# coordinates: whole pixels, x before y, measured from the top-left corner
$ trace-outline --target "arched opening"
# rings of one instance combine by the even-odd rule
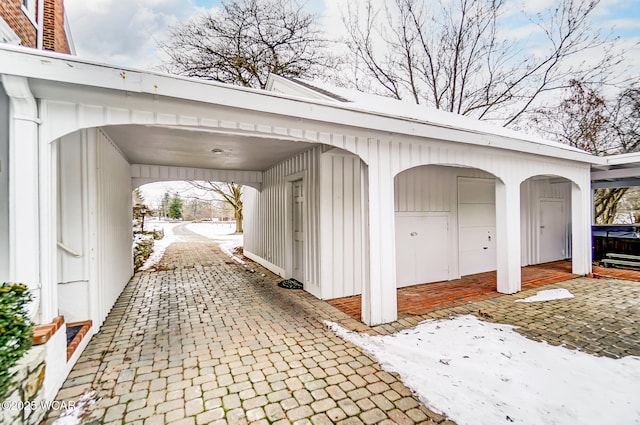
[[[319,164],[321,154],[328,150],[323,145],[292,140],[289,136],[269,138],[236,131],[211,131],[207,129],[133,125],[129,124],[83,129],[67,134],[51,142],[52,201],[55,205],[55,237],[57,241],[52,278],[57,294],[51,308],[73,321],[91,319],[98,328],[134,271],[132,257],[132,190],[146,183],[165,181],[203,180],[241,183],[245,189],[245,231],[252,236],[244,241],[251,250],[246,254],[283,277],[289,277],[295,268],[299,269],[298,277],[312,293],[319,294]],[[304,195],[304,203],[299,203],[298,249],[295,253],[289,248],[297,240],[281,238],[293,232],[289,227],[292,203],[289,187],[296,182]],[[185,209],[185,218],[225,221],[233,218],[233,212],[218,205],[197,205],[201,207],[209,212],[209,217],[199,217],[197,211]]]
[[[394,183],[394,201],[396,236],[396,266],[397,288],[419,284],[457,279],[462,276],[476,274],[496,269],[496,239],[495,176],[479,169],[437,165],[426,165],[408,169],[395,176]]]

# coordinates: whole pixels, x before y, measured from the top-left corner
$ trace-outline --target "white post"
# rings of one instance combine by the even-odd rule
[[[506,294],[512,294],[521,291],[521,244],[520,221],[520,183],[510,183],[506,184],[496,177],[496,225],[497,259],[497,291]]]
[[[36,321],[40,318],[35,316],[40,296],[40,253],[39,196],[38,111],[36,102],[31,92],[26,78],[2,74],[2,82],[6,92],[10,99],[9,160],[9,277],[12,281],[26,284],[32,292],[34,297],[32,316]]]
[[[388,142],[384,141],[370,140],[369,144],[371,148],[368,167],[368,230],[369,252],[369,278],[363,283],[362,304],[362,321],[371,326],[391,322],[397,320],[397,299],[396,276],[395,247],[393,176],[391,169],[390,158],[380,154],[383,150],[388,154]]]
[[[592,271],[591,229],[592,219],[592,211],[591,194],[590,190],[583,190],[576,184],[572,182],[571,187],[571,205],[572,227],[572,273],[580,275],[590,274]]]

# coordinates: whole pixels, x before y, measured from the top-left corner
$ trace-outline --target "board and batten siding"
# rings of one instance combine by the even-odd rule
[[[96,294],[92,294],[92,317],[96,325],[101,326],[118,297],[133,274],[132,243],[132,205],[130,164],[104,132],[96,128],[86,130],[89,153],[89,173],[92,178],[90,183],[95,190],[90,191],[89,214],[91,250],[92,278],[96,279]]]
[[[304,190],[304,261],[305,289],[316,296],[320,296],[319,204],[320,199],[319,182],[319,160],[322,147],[314,147],[266,170],[263,174],[262,188],[260,192],[250,188],[245,189],[243,205],[245,209],[245,220],[243,224],[245,232],[244,241],[245,255],[261,263],[283,277],[290,277],[288,268],[291,242],[286,239],[290,236],[290,209],[292,202],[288,188],[292,181],[303,179]]]
[[[363,195],[363,182],[367,179],[364,175],[364,165],[359,157],[339,149],[331,149],[321,155],[320,164],[320,178],[321,209],[320,220],[321,236],[322,287],[321,298],[329,299],[361,294],[364,277],[367,273],[368,262],[366,258],[365,229],[364,223],[366,223]]]

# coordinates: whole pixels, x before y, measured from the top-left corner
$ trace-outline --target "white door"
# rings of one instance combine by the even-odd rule
[[[293,248],[292,271],[293,278],[304,284],[304,242],[305,238],[304,229],[304,200],[303,181],[299,180],[292,183],[292,235],[293,239],[292,244]]]
[[[539,263],[543,263],[565,259],[566,231],[564,209],[563,201],[559,200],[540,200],[540,207],[539,238],[539,253],[538,257]]]
[[[460,178],[458,180],[458,212],[459,234],[459,271],[462,276],[496,270],[497,262],[495,239],[496,224],[495,219],[495,181],[491,179]]]
[[[448,262],[449,258],[448,251],[448,215],[433,216],[417,215],[396,215],[395,221],[396,225],[396,279],[397,287],[447,280],[449,271]]]

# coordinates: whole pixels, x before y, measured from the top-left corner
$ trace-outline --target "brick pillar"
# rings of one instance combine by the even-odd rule
[[[70,53],[70,49],[68,43],[64,27],[64,0],[43,0],[44,4],[43,23],[44,21],[43,38],[43,49],[64,53]]]

